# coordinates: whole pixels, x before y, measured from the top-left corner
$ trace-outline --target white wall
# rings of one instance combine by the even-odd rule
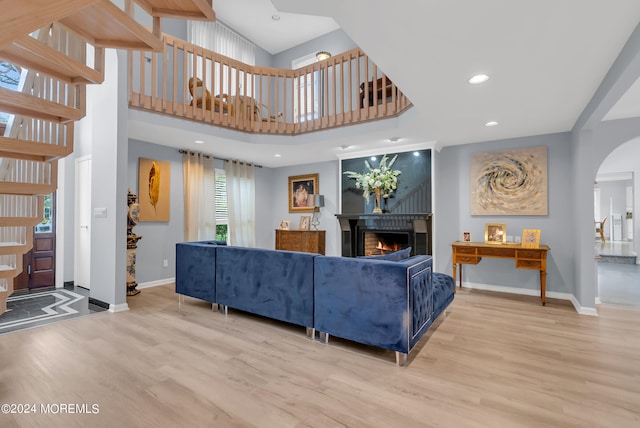
[[[87,116],[77,124],[75,144],[75,157],[92,156],[91,210],[98,208],[106,210],[106,217],[92,217],[91,234],[91,260],[90,297],[109,304],[113,310],[126,309],[126,175],[118,172],[126,170],[128,140],[126,136],[128,108],[127,84],[119,80],[119,76],[127,76],[126,67],[126,55],[107,48],[105,55],[105,81],[100,85],[91,85],[87,87]],[[73,239],[65,239],[67,245],[73,246]],[[65,250],[62,257],[68,257],[72,252]],[[68,181],[72,174],[65,174]]]

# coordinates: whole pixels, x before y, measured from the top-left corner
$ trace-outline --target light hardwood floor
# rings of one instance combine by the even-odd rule
[[[550,299],[544,308],[537,298],[459,289],[448,314],[440,318],[410,356],[408,367],[396,367],[393,353],[332,338],[327,346],[306,338],[304,328],[284,324],[230,310],[228,317],[210,310],[209,304],[187,298],[180,308],[172,285],[147,289],[128,300],[131,311],[116,314],[102,313],[0,337],[0,403],[37,404],[38,414],[0,415],[0,427],[335,427],[640,427],[640,310],[601,305],[599,317],[579,316],[568,302]],[[40,414],[40,404],[56,405],[61,403],[99,405],[98,414]]]

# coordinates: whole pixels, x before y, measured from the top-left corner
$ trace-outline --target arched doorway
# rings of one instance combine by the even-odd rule
[[[619,145],[611,150],[598,167],[594,187],[594,220],[607,219],[602,231],[603,241],[601,237],[595,237],[595,251],[598,256],[596,290],[597,302],[602,303],[640,307],[640,266],[637,261],[639,234],[636,208],[640,199],[640,165],[637,161],[640,157],[640,138],[634,138]]]

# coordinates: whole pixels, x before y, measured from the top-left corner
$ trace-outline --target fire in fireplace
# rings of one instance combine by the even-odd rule
[[[405,232],[392,232],[370,231],[364,231],[363,242],[363,250],[361,255],[379,255],[404,249],[410,246],[409,241],[409,233]]]

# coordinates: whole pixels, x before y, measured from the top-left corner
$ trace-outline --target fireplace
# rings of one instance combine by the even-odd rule
[[[366,230],[360,231],[363,235],[359,241],[362,245],[362,249],[358,251],[358,254],[367,256],[374,255],[386,254],[404,249],[410,247],[411,245],[409,241],[410,235],[408,232],[394,232],[376,231]]]
[[[408,247],[412,248],[411,255],[423,254],[428,255],[432,254],[431,225],[432,213],[424,214],[337,214],[342,232],[342,256],[353,257],[385,253],[400,250]]]

